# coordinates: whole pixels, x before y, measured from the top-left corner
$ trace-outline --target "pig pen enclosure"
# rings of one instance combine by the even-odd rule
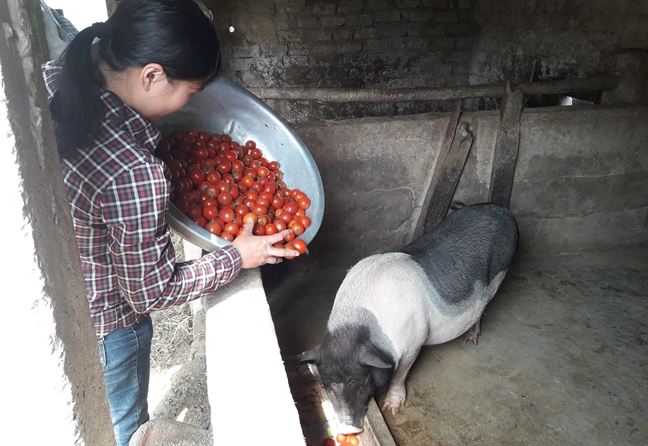
[[[381,395],[369,417],[379,445],[527,444],[586,445],[615,444],[641,445],[648,441],[646,427],[648,307],[648,206],[648,108],[644,106],[585,106],[524,109],[520,114],[514,181],[510,185],[510,207],[521,229],[518,255],[494,299],[486,308],[479,345],[464,344],[461,338],[442,345],[424,347],[407,380],[408,402],[398,415],[379,411]],[[491,111],[464,113],[438,113],[388,118],[369,118],[295,125],[295,130],[310,149],[322,175],[326,197],[326,210],[322,228],[309,247],[309,255],[262,268],[261,274],[282,355],[286,359],[322,343],[334,296],[349,267],[367,255],[401,249],[417,231],[422,231],[439,194],[431,172],[454,176],[452,191],[446,198],[469,204],[490,201],[493,165],[505,114]],[[159,416],[177,418],[209,429],[209,405],[204,395],[205,384],[194,374],[189,383],[185,374],[175,384],[188,390],[172,392]],[[309,439],[313,445],[321,444],[321,414],[309,407],[319,391],[287,362],[287,374],[305,434],[315,432]],[[460,167],[448,170],[454,159],[446,154],[446,163],[438,165],[445,145],[459,151],[468,131],[473,141],[462,151]],[[444,137],[453,125],[457,128],[453,145]]]
[[[493,301],[486,307],[478,345],[464,344],[462,339],[423,348],[407,379],[407,402],[398,415],[380,409],[384,396],[377,395],[367,415],[362,445],[648,445],[648,105],[648,7],[645,2],[617,1],[530,2],[469,0],[401,1],[298,1],[250,2],[205,0],[222,43],[224,77],[249,90],[287,120],[313,156],[322,178],[326,206],[322,225],[305,256],[241,276],[271,313],[273,326],[258,332],[245,330],[257,323],[246,304],[210,326],[208,312],[236,301],[227,288],[193,305],[155,313],[150,403],[152,421],[175,420],[175,426],[158,425],[166,445],[277,444],[320,446],[331,417],[316,406],[326,398],[312,369],[292,363],[298,353],[321,344],[337,289],[351,266],[368,255],[397,250],[444,218],[453,200],[467,204],[493,201],[506,205],[517,219],[521,235],[517,256]],[[281,419],[280,405],[265,394],[273,386],[296,408],[305,439],[292,437],[263,421]],[[275,341],[281,356],[279,375],[259,352],[273,351]],[[200,255],[200,250],[176,238],[174,245],[184,259]],[[132,444],[158,445],[155,435],[143,432]],[[243,351],[228,357],[224,345]],[[107,0],[109,12],[119,2]]]
[[[453,87],[440,85],[434,76],[425,87],[402,89],[368,82],[373,88],[324,88],[354,85],[331,79],[301,89],[308,82],[301,78],[289,88],[274,88],[272,80],[255,78],[255,49],[247,59],[234,37],[224,40],[240,56],[225,71],[287,119],[311,153],[322,177],[326,205],[323,222],[305,257],[261,268],[261,276],[291,392],[308,445],[319,446],[324,436],[327,415],[313,407],[325,396],[307,369],[289,363],[298,354],[321,343],[337,289],[351,266],[368,255],[400,249],[414,237],[438,223],[454,200],[468,204],[493,201],[509,206],[520,227],[520,246],[515,260],[493,301],[487,306],[478,345],[464,344],[460,338],[442,345],[424,347],[407,379],[408,403],[397,415],[379,409],[384,397],[378,394],[365,421],[372,434],[361,438],[362,444],[411,446],[481,444],[506,445],[642,445],[647,443],[648,379],[646,375],[648,328],[648,118],[645,50],[618,52],[600,75],[582,60],[576,62],[580,76],[539,74],[529,75],[519,59],[497,76],[447,80]],[[157,415],[212,429],[216,445],[223,434],[212,426],[203,381],[181,377],[175,381],[186,391],[172,393]],[[259,381],[240,379],[230,386],[255,386]],[[481,73],[490,65],[483,61],[467,69]],[[493,51],[483,40],[476,44],[480,50]],[[204,364],[204,356],[197,354],[193,363]]]

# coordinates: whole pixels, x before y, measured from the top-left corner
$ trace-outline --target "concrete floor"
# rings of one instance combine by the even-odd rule
[[[463,343],[461,338],[439,346],[424,347],[408,378],[408,402],[399,415],[382,414],[398,446],[462,445],[467,444],[504,445],[648,445],[648,250],[620,253],[568,255],[537,258],[519,256],[482,319],[482,332],[478,346]],[[298,259],[262,269],[264,284],[275,322],[278,339],[284,355],[296,354],[321,342],[335,293],[346,272],[346,267],[317,265],[315,253]]]

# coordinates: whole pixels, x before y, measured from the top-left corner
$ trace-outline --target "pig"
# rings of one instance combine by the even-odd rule
[[[466,334],[465,342],[470,341],[476,344],[480,331],[480,320],[485,307],[495,294],[512,262],[518,246],[518,227],[515,219],[508,209],[491,202],[460,207],[449,215],[436,227],[397,252],[373,255],[360,261],[348,271],[336,294],[322,346],[301,354],[300,361],[315,363],[344,433],[362,433],[362,426],[369,402],[377,390],[388,390],[383,407],[396,415],[406,399],[405,379],[422,346],[441,344]]]

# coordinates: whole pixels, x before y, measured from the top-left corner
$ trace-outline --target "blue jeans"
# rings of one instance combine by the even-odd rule
[[[150,371],[150,356],[152,333],[152,320],[148,317],[134,326],[117,329],[98,341],[100,358],[102,366],[112,421],[114,428],[117,446],[127,446],[131,437],[140,425],[149,420],[147,401]]]

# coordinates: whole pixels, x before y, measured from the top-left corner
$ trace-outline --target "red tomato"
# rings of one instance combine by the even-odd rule
[[[207,197],[209,198],[205,198],[201,203],[203,208],[209,206],[218,207],[218,203],[215,198]]]
[[[259,177],[267,177],[269,173],[269,171],[267,167],[262,167],[264,166],[257,168],[257,173]]]
[[[311,200],[308,198],[306,197],[301,198],[303,199],[298,200],[299,207],[303,209],[307,209],[309,208],[311,204]]]
[[[222,180],[216,184],[222,193],[223,192],[230,192],[230,184]]]
[[[216,222],[209,222],[205,225],[205,229],[214,234],[218,236],[221,234],[222,230],[221,226]]]
[[[223,161],[217,165],[217,170],[223,174],[225,173],[229,173],[231,171],[232,165],[230,161],[224,160],[226,161]]]
[[[238,224],[234,222],[229,222],[228,224],[227,222],[224,228],[224,231],[231,233],[233,235],[237,235],[237,234],[239,230],[240,229]]]
[[[264,185],[264,191],[265,193],[269,193],[271,195],[275,195],[276,191],[277,193],[276,184],[273,182],[268,182],[268,183]]]
[[[225,231],[221,233],[220,237],[230,242],[231,242],[234,240],[234,236],[230,233],[226,231]]]
[[[299,219],[300,223],[305,227],[303,228],[308,228],[311,224],[311,220],[309,217],[305,216],[300,216]]]
[[[293,220],[293,214],[292,214],[284,209],[284,210],[278,217],[279,219],[287,225]]]
[[[271,204],[271,206],[276,209],[280,209],[284,207],[285,202],[283,198],[277,194],[275,196],[274,194]]]
[[[276,161],[270,161],[272,162],[268,163],[268,169],[273,172],[277,171],[279,167],[279,163]]]
[[[277,226],[273,224],[267,224],[265,227],[266,235],[272,235],[277,233],[278,231]]]
[[[258,148],[255,147],[250,150],[250,152],[249,152],[253,159],[257,159],[262,157],[262,151]]]
[[[232,162],[232,170],[240,173],[241,175],[245,168],[245,167],[242,161],[238,160],[236,160]]]
[[[250,149],[252,149],[256,147],[256,145],[255,141],[251,140],[248,140],[245,144],[246,147]]]
[[[237,154],[235,151],[231,150],[228,150],[223,153],[223,158],[224,156],[225,160],[230,162],[231,163],[237,160]]]
[[[289,226],[291,230],[295,233],[296,236],[298,236],[304,233],[305,229],[302,224],[297,221],[293,224]]]
[[[359,446],[359,440],[356,436],[352,434],[348,434],[347,436],[346,434],[346,443],[350,446]]]
[[[205,181],[205,173],[201,169],[195,168],[196,169],[191,169],[187,174],[187,175],[191,181],[191,182],[197,186],[204,181]]]
[[[217,184],[220,180],[221,182],[221,175],[219,172],[215,171],[210,171],[206,176],[206,180],[211,184]]]
[[[212,184],[210,184],[207,188],[206,192],[205,192],[208,196],[216,199],[221,192],[220,188],[216,185]]]
[[[263,198],[268,202],[267,206],[268,205],[272,202],[273,198],[274,198],[272,194],[268,192],[263,192],[259,194],[259,199]]]
[[[222,218],[225,223],[234,222],[236,218],[236,214],[235,214],[234,210],[229,207],[224,207],[220,210],[219,214],[220,218]]]
[[[254,184],[255,180],[251,175],[244,175],[241,180],[241,182],[245,184],[248,188],[252,186]]]
[[[291,242],[293,246],[300,254],[304,254],[305,253],[307,249],[307,245],[303,240],[299,239],[296,239]]]
[[[341,434],[337,434],[336,439],[340,444],[346,440],[346,436],[347,435],[339,433]]]
[[[202,216],[200,216],[195,219],[194,220],[195,223],[204,228],[206,226],[207,222],[207,220]]]
[[[262,205],[257,203],[257,205],[256,205],[251,209],[254,214],[258,215],[262,215],[267,214],[268,211],[267,206]]]
[[[202,212],[203,217],[208,220],[212,220],[215,219],[218,215],[218,210],[216,207],[212,206],[205,206],[207,207],[203,207]]]
[[[290,234],[283,238],[284,242],[289,243],[287,242],[292,242],[295,238],[296,237],[294,232],[291,232]]]
[[[204,147],[200,147],[202,148],[197,149],[195,153],[197,157],[203,160],[207,159],[209,157],[209,153],[207,149]]]
[[[246,206],[242,204],[238,204],[240,205],[235,206],[234,210],[236,214],[240,216],[244,216],[249,213],[249,208]]]
[[[284,212],[287,212],[293,215],[299,210],[299,205],[295,203],[287,203],[283,208]]]
[[[191,219],[195,221],[195,219],[202,216],[202,210],[200,206],[196,204],[192,203],[193,204],[189,204],[189,208],[187,214]]]
[[[218,203],[225,206],[231,204],[233,201],[232,195],[229,193],[224,191],[219,194],[217,199]]]
[[[189,210],[189,203],[187,203],[187,201],[180,199],[176,199],[173,203],[183,214],[187,214]]]
[[[325,438],[323,441],[322,446],[336,446],[336,443],[334,439],[329,437],[330,438]]]
[[[257,236],[267,235],[266,234],[266,230],[265,226],[261,225],[257,223],[253,226],[252,233]]]
[[[264,226],[268,224],[269,223],[269,219],[268,215],[264,214],[260,214],[262,215],[258,215],[257,222],[259,225]]]

